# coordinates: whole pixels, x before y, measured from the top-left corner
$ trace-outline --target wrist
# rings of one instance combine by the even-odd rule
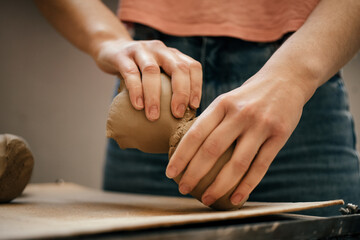
[[[294,90],[293,92],[299,94],[302,98],[305,104],[312,97],[316,90],[323,82],[320,74],[315,64],[311,64],[311,61],[301,61],[301,59],[290,59],[284,60],[273,58],[277,56],[273,56],[263,67],[258,73],[273,81],[276,79],[282,84],[286,85]]]
[[[297,74],[287,68],[285,68],[282,66],[274,66],[266,65],[255,75],[259,76],[254,79],[259,79],[263,80],[268,81],[271,85],[274,84],[278,87],[286,90],[288,96],[293,98],[297,98],[302,105],[305,105],[308,100],[312,97],[316,90],[318,86],[317,81],[312,78],[312,77],[305,74]]]
[[[89,44],[89,49],[88,53],[96,60],[99,56],[100,52],[105,48],[111,46],[115,42],[119,44],[119,43],[131,41],[132,39],[129,34],[119,34],[109,31],[99,31],[95,33],[94,33],[93,37],[90,38],[91,40]]]

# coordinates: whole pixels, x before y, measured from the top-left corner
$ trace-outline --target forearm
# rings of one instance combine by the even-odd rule
[[[102,42],[109,40],[122,39],[132,39],[123,25],[109,9],[99,0],[34,0],[39,9],[47,19],[60,33],[77,47],[83,51],[93,56],[96,56]]]
[[[160,114],[161,79],[160,68],[166,72],[171,77],[172,87],[171,109],[174,116],[179,118],[183,116],[187,107],[198,108],[201,97],[202,75],[201,64],[190,57],[172,48],[168,48],[165,44],[160,41],[145,40],[141,41],[133,41],[123,24],[119,20],[100,0],[34,0],[40,10],[55,28],[77,47],[91,55],[100,69],[107,73],[121,76],[129,92],[129,97],[134,108],[138,110],[145,109],[146,117],[151,121],[157,120]]]
[[[316,89],[324,83],[354,56],[360,47],[360,1],[356,0],[336,1],[338,0],[322,0],[302,27],[287,40],[269,60],[262,70],[262,73],[279,75],[292,81],[296,81],[296,85],[304,91],[305,102],[311,97]]]

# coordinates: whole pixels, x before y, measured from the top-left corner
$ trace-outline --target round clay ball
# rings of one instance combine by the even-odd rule
[[[6,203],[11,201],[20,195],[30,180],[34,164],[34,159],[28,145],[25,140],[20,137],[10,134],[0,134],[0,203]]]

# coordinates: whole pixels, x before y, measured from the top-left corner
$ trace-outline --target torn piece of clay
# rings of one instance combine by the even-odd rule
[[[20,195],[29,181],[31,176],[34,164],[33,156],[30,150],[28,145],[25,140],[17,136],[10,134],[1,134],[0,137],[0,203],[4,203],[9,202]]]
[[[234,150],[235,144],[234,142],[221,156],[209,172],[203,177],[195,188],[190,194],[200,200],[203,193],[208,188],[219,173],[223,167],[230,159]],[[238,186],[236,185],[226,193],[226,194],[211,205],[212,209],[224,210],[237,209],[241,207],[247,200],[247,198],[244,199],[236,206],[231,203],[230,198],[235,189]],[[185,122],[178,127],[177,132],[171,136],[170,140],[169,159],[175,151],[177,146],[181,139],[189,129],[196,120],[196,117],[195,119]],[[179,183],[184,172],[181,172],[174,180]]]
[[[181,139],[191,126],[196,120],[195,115],[195,111],[188,108],[185,113],[184,118],[178,119],[172,115],[170,107],[172,91],[171,90],[171,83],[169,78],[166,74],[161,74],[161,102],[160,117],[157,121],[152,122],[147,119],[143,110],[137,110],[132,107],[127,89],[125,87],[121,89],[119,93],[114,99],[110,107],[107,123],[107,137],[114,139],[122,149],[131,148],[135,148],[148,153],[169,153],[169,158],[173,154],[177,146]],[[199,200],[206,189],[214,180],[217,175],[230,158],[234,149],[233,144],[220,158],[206,176],[203,177],[197,186],[190,194]],[[239,208],[245,203],[246,199],[239,204],[235,206],[230,202],[230,197],[236,186],[234,186],[228,193],[211,205],[212,208],[222,210]],[[182,173],[174,179],[178,184],[181,178]]]

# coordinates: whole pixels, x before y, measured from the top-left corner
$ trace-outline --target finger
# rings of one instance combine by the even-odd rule
[[[161,85],[160,72],[160,68],[156,61],[150,54],[145,51],[137,51],[134,56],[134,58],[141,72],[142,76],[142,82],[144,98],[145,106],[145,112],[146,116],[150,121],[154,121],[158,119],[160,115],[160,107]]]
[[[118,63],[119,71],[124,80],[126,86],[129,92],[129,94],[130,100],[135,109],[139,110],[143,109],[144,105],[143,98],[143,93],[141,81],[140,73],[138,68],[133,60],[127,57],[122,57],[122,56],[118,59],[119,61],[119,65]]]
[[[230,199],[233,205],[237,205],[247,196],[251,193],[260,182],[266,173],[271,163],[284,144],[281,143],[278,139],[273,137],[268,139],[262,146],[260,150],[245,176],[240,182],[239,186],[235,190]]]
[[[245,174],[248,170],[251,164],[259,149],[265,140],[266,138],[261,131],[257,130],[257,132],[251,131],[247,131],[237,142],[232,157],[219,173],[215,180],[204,193],[202,197],[202,201],[204,204],[209,206],[228,192],[232,188],[236,185]]]
[[[224,110],[213,105],[210,105],[199,117],[184,136],[181,140],[177,148],[172,156],[169,161],[166,171],[166,176],[169,178],[173,178],[183,171],[198,149],[203,142],[207,137],[215,128],[222,120],[224,116]]]
[[[193,109],[195,109],[199,107],[202,94],[202,85],[203,79],[202,67],[200,62],[194,61],[196,62],[191,63],[190,66],[191,87],[190,96],[190,104]]]
[[[190,91],[190,80],[189,67],[187,64],[183,63],[177,63],[177,69],[172,73],[171,77],[172,81],[171,81],[173,93],[171,101],[171,108],[172,112],[175,117],[179,118],[183,117],[186,109],[189,103]]]
[[[210,170],[215,164],[224,152],[225,152],[241,133],[245,126],[238,121],[234,121],[233,117],[228,117],[223,120],[215,130],[208,136],[186,168],[184,175],[183,175],[179,184],[179,189],[182,194],[187,194],[192,191],[199,182]]]
[[[190,67],[190,106],[194,109],[198,108],[200,104],[200,102],[202,91],[202,81],[203,83],[202,76],[203,78],[202,72],[202,68],[201,63],[173,48],[170,49],[180,58],[187,62]]]
[[[189,103],[190,91],[190,68],[188,62],[180,58],[171,51],[165,50],[158,52],[157,58],[159,59],[160,65],[164,70],[167,74],[171,76],[172,91],[173,91],[171,102],[171,109],[172,113],[175,117],[179,118],[183,117],[186,109]]]

